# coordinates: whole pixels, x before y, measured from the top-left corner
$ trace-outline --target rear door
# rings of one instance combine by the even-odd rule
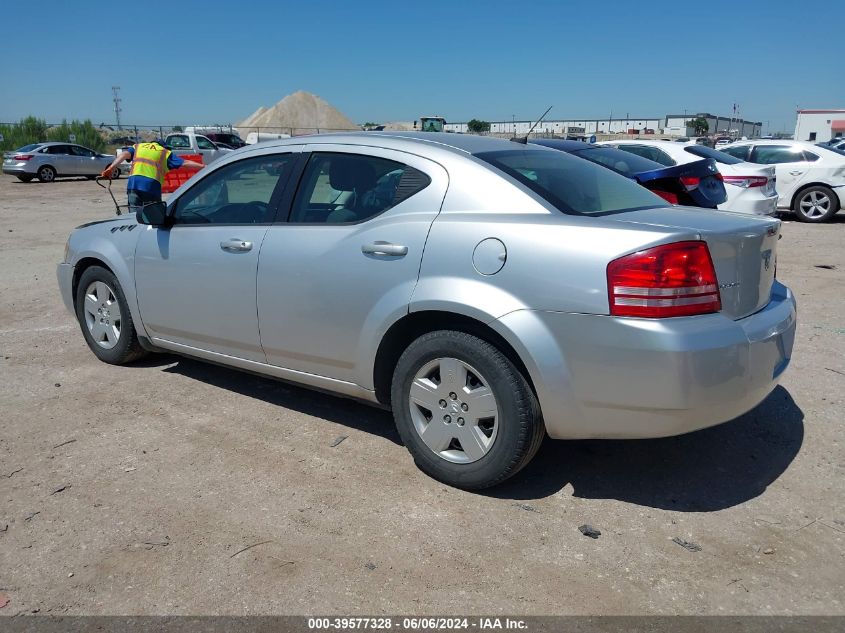
[[[770,165],[776,165],[776,186],[779,197],[778,206],[785,207],[791,206],[792,197],[802,181],[807,177],[811,164],[802,148],[788,145],[767,145],[756,145],[751,152],[749,160],[754,163]]]
[[[258,310],[262,343],[269,363],[282,367],[351,382],[371,389],[372,385],[370,350],[366,343],[383,324],[406,312],[417,280],[428,230],[440,210],[449,179],[443,166],[412,154],[379,148],[327,144],[307,146],[310,153],[287,221],[270,227],[262,247],[258,277]]]
[[[59,175],[73,175],[77,173],[75,170],[77,167],[75,159],[71,153],[70,146],[62,144],[48,147],[48,153],[50,156],[49,162],[56,170]]]

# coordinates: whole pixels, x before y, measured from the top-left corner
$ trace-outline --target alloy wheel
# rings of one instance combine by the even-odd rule
[[[101,281],[94,281],[87,287],[84,297],[84,311],[86,325],[91,336],[97,345],[105,349],[111,349],[116,346],[120,338],[122,322],[119,304],[113,289]]]
[[[497,401],[488,381],[472,366],[458,359],[446,357],[428,361],[416,374],[411,384],[408,405],[415,430],[428,448],[438,456],[450,462],[461,464],[468,464],[479,460],[489,452],[495,442],[498,429],[499,409]]]
[[[819,191],[810,191],[800,199],[799,205],[802,215],[808,218],[813,219],[819,218],[823,216],[830,210],[831,202],[830,197]]]

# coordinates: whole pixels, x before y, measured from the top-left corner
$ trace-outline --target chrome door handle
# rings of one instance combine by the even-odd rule
[[[405,256],[408,252],[408,246],[394,244],[382,241],[377,241],[370,244],[362,245],[361,249],[363,254],[383,255],[397,257]]]
[[[795,171],[789,171],[790,175],[797,176],[798,176],[804,173],[803,171],[797,170]]]
[[[236,238],[232,238],[228,240],[220,242],[220,248],[225,251],[230,252],[246,252],[251,250],[253,246],[252,242],[243,240]]]

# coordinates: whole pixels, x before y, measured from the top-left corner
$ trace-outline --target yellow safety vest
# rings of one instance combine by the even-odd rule
[[[171,152],[160,145],[156,143],[139,143],[134,146],[134,154],[131,167],[130,176],[142,176],[156,180],[163,185],[165,175],[167,171],[167,162]]]

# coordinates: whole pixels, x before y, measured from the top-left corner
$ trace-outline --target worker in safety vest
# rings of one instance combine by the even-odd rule
[[[192,161],[183,159],[164,147],[159,142],[139,143],[122,151],[115,159],[99,176],[109,179],[115,167],[126,159],[132,162],[129,180],[127,184],[127,194],[130,210],[135,211],[148,203],[161,201],[162,185],[167,171],[184,166],[200,169],[205,165]]]

